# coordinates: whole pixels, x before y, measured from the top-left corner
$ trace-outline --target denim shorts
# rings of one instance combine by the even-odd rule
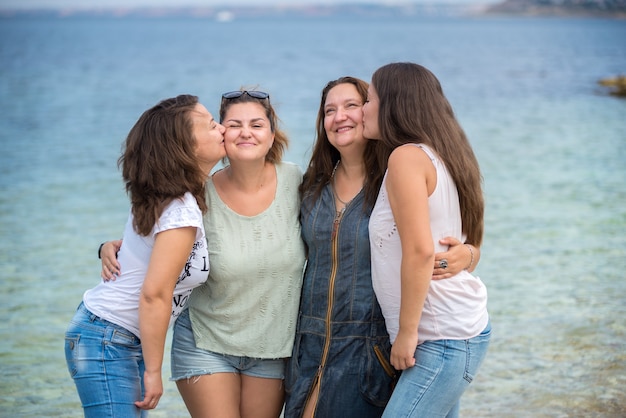
[[[133,403],[143,399],[143,374],[145,369],[140,341],[134,334],[122,327],[92,314],[81,302],[67,329],[65,336],[65,353],[68,370],[75,383],[84,411],[84,416],[89,418],[124,417],[135,417],[146,416],[147,412],[137,408]]]
[[[263,359],[229,355],[212,352],[196,347],[188,309],[185,309],[176,320],[172,341],[171,360],[171,380],[175,381],[203,375],[208,375],[218,373],[235,373],[255,377],[277,379],[284,379],[284,374],[286,359]]]

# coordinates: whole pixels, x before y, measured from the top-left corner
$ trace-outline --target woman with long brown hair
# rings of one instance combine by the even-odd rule
[[[478,370],[488,348],[491,331],[487,309],[487,291],[481,280],[465,270],[446,280],[431,280],[436,252],[444,250],[439,241],[444,236],[454,236],[460,241],[480,246],[483,238],[484,203],[479,165],[467,138],[456,118],[437,78],[423,66],[411,63],[392,63],[379,68],[373,75],[364,109],[364,136],[381,141],[381,164],[386,170],[378,198],[372,213],[369,226],[372,255],[372,277],[374,289],[383,313],[392,344],[391,364],[402,373],[383,417],[456,417],[459,413],[460,398]]]

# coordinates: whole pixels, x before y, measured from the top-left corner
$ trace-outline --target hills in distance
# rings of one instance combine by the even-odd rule
[[[368,4],[303,5],[259,6],[231,6],[183,7],[106,8],[102,7],[87,8],[37,9],[6,9],[0,6],[0,17],[8,18],[17,17],[110,17],[114,18],[135,17],[149,18],[186,17],[205,18],[225,22],[239,18],[272,17],[306,17],[313,18],[337,16],[383,17],[473,16],[547,16],[570,17],[593,17],[619,19],[626,19],[626,0],[505,0],[495,3],[486,3],[482,0],[470,1],[461,3],[451,0],[448,4],[445,0],[433,1],[426,0],[422,3],[401,3],[380,5]]]

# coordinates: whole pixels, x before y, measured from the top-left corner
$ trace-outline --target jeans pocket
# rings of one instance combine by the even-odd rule
[[[488,324],[481,334],[466,341],[466,367],[464,375],[465,380],[471,383],[478,371],[487,353],[491,336],[491,326],[489,322]]]
[[[140,339],[129,331],[119,326],[108,326],[105,333],[103,350],[103,360],[130,360],[136,362],[142,361],[142,349]]]
[[[393,379],[393,384],[395,387],[395,381],[397,377],[398,372],[396,370],[391,364],[386,354],[382,351],[381,347],[376,343],[373,348],[377,359],[387,375]]]
[[[140,347],[140,340],[133,334],[125,330],[117,329],[113,331],[113,332],[109,341],[113,344],[129,347]]]
[[[367,350],[367,354],[363,352],[361,371],[361,393],[368,401],[374,405],[384,407],[390,397],[395,385],[396,377],[397,373],[388,361],[390,348],[379,342],[369,340],[362,349]]]
[[[65,353],[66,361],[69,373],[73,377],[77,374],[78,370],[76,360],[77,355],[78,357],[78,351],[80,336],[80,334],[66,333],[65,338]]]

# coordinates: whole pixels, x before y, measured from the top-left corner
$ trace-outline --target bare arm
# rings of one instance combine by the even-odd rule
[[[162,365],[166,335],[172,311],[172,301],[174,289],[177,281],[187,261],[195,240],[196,227],[184,227],[164,231],[157,234],[145,279],[141,290],[139,308],[139,325],[141,336],[141,342],[145,366],[144,379],[144,400],[134,403],[139,409],[152,409],[156,407],[163,392],[162,375]]]
[[[414,356],[418,341],[418,327],[433,271],[434,253],[429,215],[428,198],[436,183],[436,170],[428,157],[419,147],[398,147],[390,156],[386,187],[391,208],[400,238],[402,250],[401,273],[401,293],[399,327],[398,335],[392,347],[391,362],[396,369],[402,370],[416,365]]]

